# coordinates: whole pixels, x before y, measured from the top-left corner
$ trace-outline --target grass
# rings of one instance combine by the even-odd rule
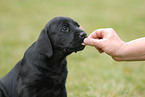
[[[16,0],[1,0],[0,3],[0,78],[3,76],[22,58],[25,51],[38,37],[41,30],[47,22],[52,18],[56,16],[67,16],[72,18],[79,22],[86,30],[88,35],[94,30],[100,28],[105,28],[112,27],[124,41],[128,41],[145,36],[145,1],[141,0],[42,0],[22,0],[24,1]],[[144,78],[145,70],[145,62],[115,62],[112,58],[105,54],[99,54],[94,47],[86,47],[83,51],[76,54],[73,53],[72,55],[68,56],[68,65],[69,73],[66,85],[67,85],[68,97],[145,97],[145,76]]]

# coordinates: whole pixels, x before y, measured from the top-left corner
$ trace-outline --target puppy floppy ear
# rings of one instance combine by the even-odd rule
[[[42,54],[48,56],[46,57],[51,57],[53,54],[52,46],[49,38],[47,32],[46,28],[44,28],[41,32],[39,37],[37,41],[36,42],[36,51],[37,51]]]

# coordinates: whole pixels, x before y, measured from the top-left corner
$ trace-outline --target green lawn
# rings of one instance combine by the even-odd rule
[[[106,28],[110,27],[114,29],[122,39],[127,42],[128,41],[145,36],[145,0],[1,0],[0,3],[0,78],[3,76],[22,58],[25,51],[38,37],[41,30],[48,21],[52,18],[56,16],[67,16],[72,18],[80,23],[85,29],[88,35],[96,29],[101,28]],[[67,85],[68,97],[145,97],[145,62],[115,62],[112,58],[105,54],[99,54],[95,48],[87,46],[82,52],[74,53],[68,57],[68,65],[69,73],[66,85]]]

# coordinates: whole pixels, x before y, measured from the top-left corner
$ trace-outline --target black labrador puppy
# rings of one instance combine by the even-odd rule
[[[85,37],[87,36],[85,32],[79,28],[79,24],[75,21],[72,19],[68,17],[55,17],[47,23],[43,30],[42,30],[40,35],[37,41],[32,44],[27,50],[24,55],[24,56],[7,75],[0,79],[0,97],[67,97],[66,89],[65,84],[67,76],[67,65],[66,56],[72,53],[72,52],[76,52],[84,49],[85,46],[82,44]]]

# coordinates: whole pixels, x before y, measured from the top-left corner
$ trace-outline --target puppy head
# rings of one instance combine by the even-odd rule
[[[88,37],[87,36],[85,32],[81,29],[79,28],[80,26],[77,22],[72,19],[68,17],[56,17],[54,18],[47,23],[45,27],[42,31],[38,40],[38,42],[41,41],[41,45],[40,48],[42,48],[41,51],[50,56],[52,55],[53,49],[58,49],[62,51],[66,54],[70,54],[70,53],[79,51],[83,49],[84,49],[84,47],[86,46],[82,45],[84,38]],[[42,34],[43,32],[43,36]],[[44,39],[45,38],[47,39]]]

